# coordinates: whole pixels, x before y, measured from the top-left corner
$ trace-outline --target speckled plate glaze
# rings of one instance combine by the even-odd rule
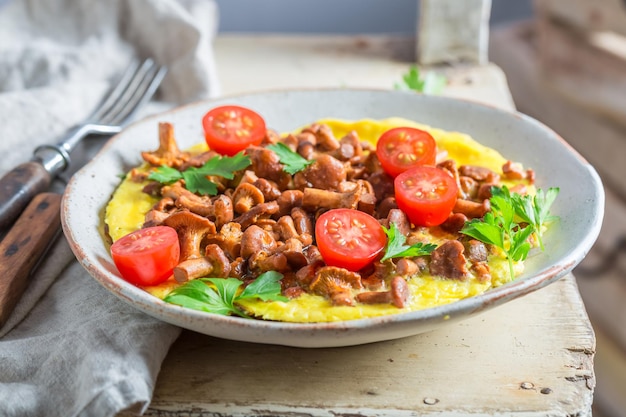
[[[62,210],[63,230],[77,259],[94,278],[114,295],[149,315],[173,324],[212,336],[241,341],[314,348],[355,345],[404,337],[446,326],[539,289],[561,278],[574,268],[586,255],[598,236],[604,212],[604,195],[600,179],[595,170],[557,134],[532,118],[467,101],[395,91],[356,90],[341,89],[337,90],[278,91],[229,97],[188,105],[135,123],[110,140],[94,159],[72,178],[64,196]],[[174,124],[176,136],[183,149],[203,140],[201,117],[213,106],[236,103],[254,109],[264,116],[269,126],[280,131],[289,131],[318,119],[329,117],[348,119],[402,117],[440,128],[468,133],[481,143],[499,150],[502,154],[535,169],[539,189],[557,185],[561,191],[551,211],[561,219],[549,229],[544,240],[547,251],[534,253],[527,260],[525,273],[515,281],[477,296],[439,307],[376,318],[331,323],[299,324],[253,320],[204,313],[165,303],[123,280],[116,270],[102,237],[102,217],[104,208],[120,180],[119,175],[140,163],[140,151],[156,149],[158,137],[157,122],[166,121]]]

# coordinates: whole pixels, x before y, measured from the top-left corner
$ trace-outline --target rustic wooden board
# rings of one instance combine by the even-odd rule
[[[248,35],[220,35],[215,45],[217,68],[224,94],[231,94],[287,88],[348,87],[362,88],[393,89],[415,61],[415,38],[384,36],[280,36],[274,35],[258,36],[254,38],[254,47],[250,47],[251,39]],[[513,108],[513,102],[501,69],[493,64],[444,67],[420,66],[423,71],[436,71],[445,73],[449,80],[443,94],[475,100],[509,109]],[[251,74],[250,62],[264,62]]]
[[[331,416],[348,414],[358,416],[459,415],[589,415],[594,381],[592,360],[594,351],[593,337],[573,277],[568,276],[549,287],[474,318],[437,331],[404,339],[355,347],[328,349],[301,349],[221,340],[186,331],[174,345],[160,373],[152,403],[146,415],[218,415],[223,416],[298,415]]]

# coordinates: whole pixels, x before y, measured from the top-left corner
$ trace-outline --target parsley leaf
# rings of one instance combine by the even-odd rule
[[[250,158],[243,153],[243,151],[231,157],[227,156],[216,156],[210,159],[201,167],[197,169],[203,172],[204,175],[213,175],[220,176],[227,179],[234,179],[234,172],[239,171],[247,167],[251,164]]]
[[[284,165],[284,171],[292,175],[304,169],[315,162],[314,160],[308,160],[304,158],[299,154],[293,151],[286,145],[282,143],[278,143],[270,145],[266,147],[276,153],[279,157],[280,162]]]
[[[407,73],[403,75],[403,83],[396,83],[394,87],[397,89],[412,90],[426,94],[441,94],[447,83],[446,77],[435,72],[427,72],[424,77],[421,76],[419,68],[415,65],[412,65]]]
[[[522,261],[526,259],[531,248],[529,239],[534,232],[537,236],[542,250],[545,250],[540,239],[540,231],[544,222],[554,219],[549,213],[549,208],[558,193],[558,188],[551,188],[544,194],[542,190],[538,190],[535,197],[531,196],[522,196],[516,193],[511,193],[507,187],[503,186],[502,188],[492,187],[491,210],[481,219],[473,219],[465,223],[463,228],[460,232],[488,244],[491,244],[501,249],[505,254],[509,264],[510,276],[514,279],[513,261]],[[517,219],[527,224],[523,226]]]
[[[551,206],[555,200],[560,190],[559,188],[554,187],[549,189],[545,192],[539,188],[534,196],[528,195],[523,196],[514,193],[512,196],[516,214],[524,221],[530,224],[534,225],[537,239],[541,249],[544,250],[542,238],[542,225],[556,219],[556,216],[552,216],[549,211]]]
[[[281,286],[279,282],[284,276],[276,271],[268,271],[258,276],[255,281],[240,291],[243,282],[235,278],[203,278],[190,281],[173,290],[164,298],[166,302],[197,310],[224,315],[236,315],[242,317],[251,318],[246,312],[237,306],[237,301],[245,299],[260,299],[264,301],[287,301],[288,299],[281,295]]]
[[[437,246],[434,244],[430,244],[417,243],[411,246],[405,245],[406,237],[399,230],[395,223],[390,223],[390,227],[388,229],[383,226],[383,229],[388,238],[386,246],[384,251],[385,255],[381,258],[380,262],[382,262],[389,259],[401,257],[415,257],[429,255]]]
[[[163,165],[153,171],[149,174],[148,179],[152,180],[157,181],[164,184],[170,184],[175,182],[181,179],[183,179],[182,172],[181,172],[174,168]]]
[[[219,176],[228,179],[234,179],[234,173],[248,167],[251,163],[249,157],[245,156],[243,151],[231,157],[227,156],[216,156],[211,158],[202,167],[191,167],[181,172],[173,168],[164,165],[159,167],[148,176],[148,179],[157,181],[164,184],[170,184],[184,178],[186,187],[189,191],[203,195],[216,195],[218,191],[216,184],[209,180],[207,176]]]

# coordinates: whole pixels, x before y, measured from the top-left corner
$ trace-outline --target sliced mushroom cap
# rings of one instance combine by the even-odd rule
[[[341,183],[347,179],[347,169],[345,164],[332,156],[327,154],[318,154],[314,163],[310,165],[304,170],[296,174],[296,176],[302,175],[304,179],[304,186],[325,190],[338,190]]]
[[[498,183],[500,179],[500,175],[490,169],[489,168],[471,165],[461,165],[458,170],[458,173],[463,176],[466,176],[472,178],[477,181],[482,182]]]
[[[304,129],[301,131],[304,133],[308,132],[313,133],[316,138],[316,144],[319,149],[323,151],[332,151],[340,147],[339,141],[335,138],[333,133],[329,126],[325,124],[319,124],[315,123]]]
[[[232,222],[234,215],[233,204],[231,198],[226,195],[220,194],[213,202],[213,215],[215,219],[216,227],[220,230],[226,223]]]
[[[187,211],[178,211],[166,218],[162,224],[172,227],[177,231],[181,248],[180,260],[183,261],[188,259],[197,258],[202,256],[200,248],[201,243],[205,236],[216,232],[216,228],[213,222],[206,218]]]
[[[288,215],[284,215],[286,216],[281,216],[278,220],[276,224],[276,228],[279,234],[281,239],[285,241],[292,238],[297,238],[299,235],[295,227],[294,221],[292,217]]]
[[[259,204],[251,208],[248,212],[244,213],[233,220],[234,221],[241,224],[242,229],[246,229],[250,226],[255,224],[259,219],[268,218],[279,211],[279,207],[277,201],[272,201],[260,204]]]
[[[142,227],[151,227],[161,225],[166,218],[170,216],[169,212],[152,209],[146,213]]]
[[[297,270],[304,266],[308,263],[307,259],[303,253],[303,245],[301,241],[297,238],[291,238],[286,240],[285,243],[278,248],[277,251],[283,254],[286,258],[288,263],[292,270]]]
[[[263,194],[255,185],[248,183],[241,183],[235,190],[232,196],[232,200],[234,205],[234,209],[236,213],[241,214],[248,212],[253,207],[266,201]]]
[[[396,261],[395,270],[398,275],[409,277],[414,275],[419,272],[419,268],[416,262],[410,259],[406,258],[401,258]]]
[[[319,269],[316,274],[309,287],[315,293],[329,298],[333,304],[340,305],[353,305],[353,300],[351,290],[362,288],[361,278],[359,274],[342,268],[330,266],[326,266]]]
[[[324,189],[314,188],[305,188],[304,190],[302,203],[303,207],[309,209],[322,208],[326,209],[347,208],[356,209],[361,196],[362,189],[356,186],[353,190],[341,193]]]
[[[404,308],[408,299],[410,294],[409,289],[407,282],[404,278],[399,276],[395,276],[391,281],[391,287],[390,291],[392,298],[392,304],[399,308]]]
[[[275,271],[283,273],[290,270],[287,258],[283,253],[275,253],[269,254],[265,252],[260,252],[253,255],[248,259],[248,268],[256,274],[258,274],[269,271]]]
[[[396,275],[391,281],[390,285],[391,289],[388,291],[370,291],[357,294],[356,299],[359,302],[365,304],[391,304],[399,308],[405,307],[409,297],[409,288],[405,279]]]
[[[181,195],[178,198],[175,202],[176,206],[180,209],[184,209],[188,210],[193,213],[197,214],[203,217],[207,217],[212,215],[214,211],[211,201],[208,197],[205,196],[203,197],[195,195],[194,193],[189,192]]]
[[[243,232],[241,239],[241,256],[245,259],[261,252],[270,253],[274,251],[277,247],[276,242],[272,234],[255,225],[252,225]]]
[[[277,154],[269,149],[261,147],[251,146],[247,148],[246,153],[251,158],[252,169],[257,176],[261,178],[265,178],[274,181],[281,189],[285,188],[291,179],[291,177],[288,173],[284,171],[283,167]]]
[[[435,249],[431,254],[430,271],[431,275],[457,279],[463,279],[467,278],[468,272],[463,244],[457,240],[449,240],[444,243]]]
[[[282,192],[280,196],[276,200],[279,207],[279,212],[280,216],[290,214],[293,208],[302,206],[303,194],[302,190],[287,190]]]
[[[230,261],[220,246],[216,244],[208,244],[205,249],[205,253],[204,257],[209,260],[213,264],[213,268],[211,272],[211,276],[220,278],[229,276],[230,272]]]
[[[218,244],[232,260],[240,256],[241,246],[241,241],[242,233],[240,224],[233,222],[229,222],[222,226],[218,234],[208,235],[205,240],[209,244]]]
[[[213,213],[213,206],[209,196],[199,196],[185,188],[182,181],[178,181],[173,184],[162,186],[160,192],[164,199],[171,199],[176,207],[183,210],[187,210],[204,217],[210,217]]]

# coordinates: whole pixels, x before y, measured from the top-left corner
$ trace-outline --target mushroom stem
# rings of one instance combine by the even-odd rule
[[[391,304],[399,308],[405,307],[409,294],[409,290],[408,285],[405,279],[399,276],[395,276],[390,283],[391,289],[388,291],[373,291],[357,294],[356,298],[358,302],[365,304]]]
[[[459,213],[463,214],[469,218],[480,218],[484,216],[491,208],[489,200],[486,199],[481,203],[463,199],[457,199],[454,207],[452,211],[454,213]]]
[[[314,207],[327,209],[344,208],[350,208],[355,209],[358,204],[360,196],[360,188],[356,187],[354,190],[343,193],[313,188],[305,188],[304,191],[302,205],[307,208],[314,208]]]
[[[180,263],[174,268],[173,272],[175,279],[180,283],[188,282],[187,281],[209,275],[213,269],[213,265],[210,260],[204,257],[189,259]]]
[[[156,151],[150,152],[142,152],[142,156],[144,160],[154,166],[166,165],[172,167],[178,167],[188,160],[191,155],[187,152],[181,152],[179,149],[175,139],[173,125],[170,123],[159,123],[159,147]]]
[[[227,277],[230,273],[230,261],[219,246],[215,244],[208,244],[205,250],[205,256],[196,258],[188,259],[180,263],[174,268],[173,273],[176,280],[181,283],[190,280],[202,277]]]

